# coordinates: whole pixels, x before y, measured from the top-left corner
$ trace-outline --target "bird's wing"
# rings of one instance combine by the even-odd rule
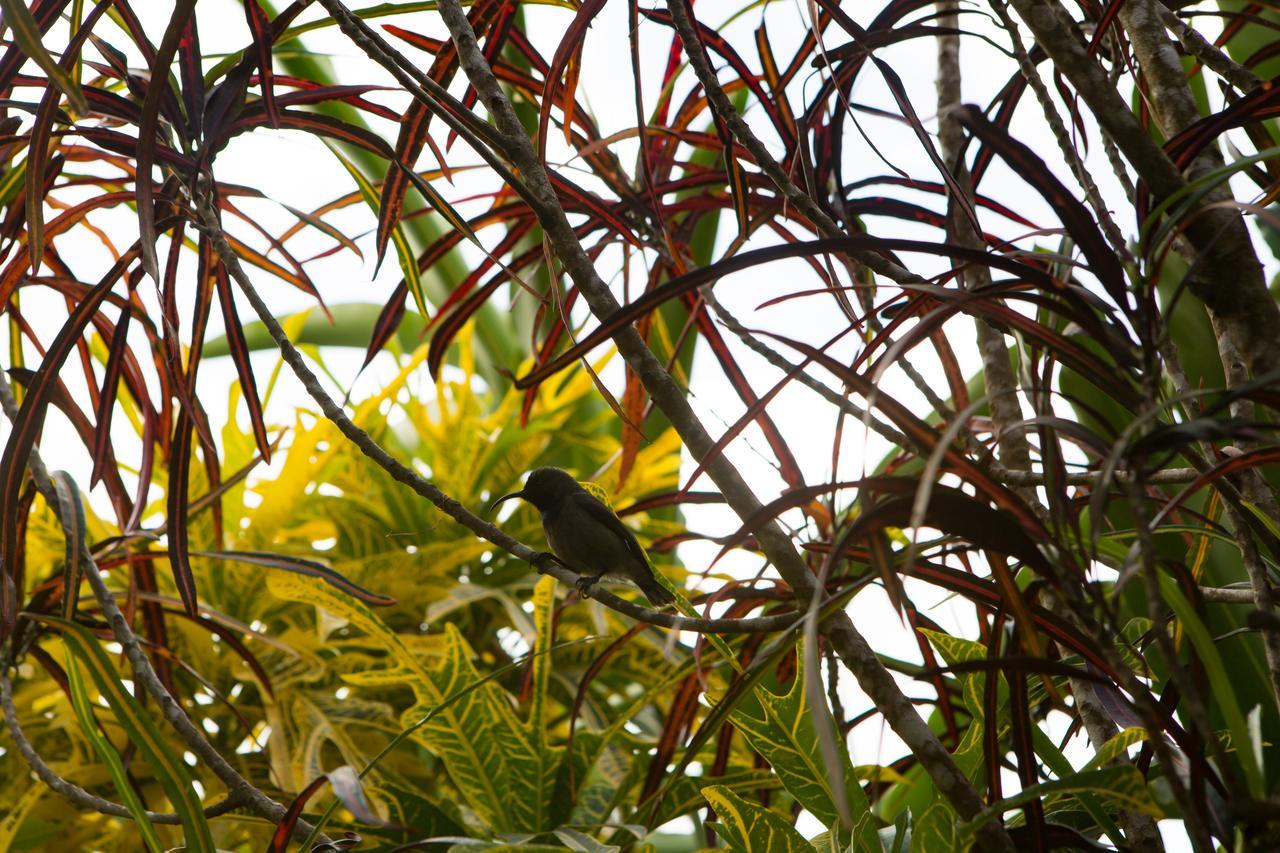
[[[627,552],[638,560],[640,564],[649,569],[650,565],[646,554],[629,528],[605,505],[586,491],[573,495],[570,499],[576,507],[586,513],[589,517],[603,525],[623,541]]]

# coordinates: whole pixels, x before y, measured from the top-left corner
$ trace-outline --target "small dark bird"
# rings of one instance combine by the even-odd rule
[[[632,533],[609,508],[585,489],[567,471],[552,467],[542,467],[531,472],[522,490],[502,496],[491,505],[490,509],[511,498],[523,498],[539,510],[546,538],[552,551],[567,567],[580,574],[579,589],[584,591],[603,578],[625,580],[639,587],[654,607],[662,607],[674,601],[674,595],[657,581],[644,551]]]

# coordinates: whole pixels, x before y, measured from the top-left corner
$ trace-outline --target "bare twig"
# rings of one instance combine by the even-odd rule
[[[1262,84],[1262,80],[1251,70],[1237,63],[1209,41],[1195,29],[1188,25],[1163,3],[1156,3],[1156,10],[1161,23],[1175,35],[1184,50],[1242,92],[1249,92]]]
[[[1199,591],[1205,602],[1233,604],[1245,604],[1250,605],[1255,604],[1255,593],[1249,588],[1217,587],[1201,587]]]
[[[1180,484],[1193,482],[1202,473],[1194,468],[1173,468],[1157,471],[1143,477],[1143,481],[1152,485]],[[1048,481],[1049,475],[1042,472],[1026,470],[1013,470],[999,466],[993,466],[991,474],[1002,481],[1015,485],[1039,485]],[[1080,486],[1098,486],[1102,475],[1098,472],[1076,472],[1066,474],[1065,485]],[[1125,483],[1134,476],[1130,471],[1119,470],[1111,473],[1111,479],[1118,483]]]

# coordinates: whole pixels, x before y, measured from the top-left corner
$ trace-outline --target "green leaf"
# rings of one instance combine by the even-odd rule
[[[661,826],[673,819],[703,807],[707,802],[701,791],[711,782],[715,782],[715,787],[743,794],[764,790],[773,790],[783,787],[775,774],[767,770],[747,768],[738,768],[720,776],[711,777],[695,776],[683,776],[675,781],[667,790],[652,825]]]
[[[578,830],[566,827],[554,831],[554,835],[570,850],[586,853],[620,853],[621,848],[617,845],[605,844]]]
[[[1051,739],[1038,727],[1033,727],[1032,732],[1035,752],[1052,772],[1059,778],[1068,778],[1076,772],[1070,762]],[[1117,846],[1123,846],[1125,842],[1123,835],[1096,797],[1091,794],[1082,792],[1078,797],[1078,803]],[[1138,729],[1126,729],[1108,741],[1096,755],[1105,756],[1103,761],[1091,762],[1081,769],[1089,770],[1108,762],[1123,754],[1130,742],[1129,733],[1138,732],[1141,736],[1139,740],[1145,737],[1145,731]]]
[[[752,853],[756,851],[769,851],[773,853],[813,853],[815,848],[781,816],[759,805],[742,799],[725,786],[707,786],[701,793],[714,808],[720,823],[712,825],[716,832],[736,853]]]
[[[553,645],[553,614],[555,599],[556,579],[546,574],[535,585],[532,599],[536,632],[532,665],[533,671],[533,686],[528,725],[542,746],[546,746],[545,727],[546,698],[552,661],[548,653]]]
[[[932,851],[947,851],[959,849],[955,812],[943,801],[937,800],[915,820],[911,835],[910,848],[911,853],[932,853]]]
[[[155,724],[124,686],[111,662],[94,636],[86,629],[72,622],[49,616],[40,616],[41,620],[60,627],[63,641],[69,651],[88,671],[100,694],[105,698],[115,717],[132,743],[136,745],[164,789],[174,809],[180,816],[188,850],[213,852],[215,848],[200,800],[187,769],[162,738]],[[126,779],[123,786],[130,787]]]
[[[1256,504],[1248,501],[1242,501],[1243,505],[1264,525],[1273,536],[1280,537],[1280,526],[1266,511]],[[1202,531],[1197,530],[1198,533]]]
[[[68,646],[65,664],[68,685],[74,712],[81,729],[104,763],[123,802],[135,821],[139,833],[147,848],[155,853],[162,853],[165,848],[158,837],[134,786],[131,784],[119,753],[100,729],[95,719],[91,700],[76,658]]]
[[[1204,624],[1172,578],[1161,576],[1160,581],[1161,593],[1174,612],[1203,663],[1213,691],[1213,698],[1228,726],[1233,742],[1241,746],[1236,753],[1244,771],[1251,793],[1260,798],[1267,794],[1262,770],[1248,745],[1251,741],[1247,724],[1236,698],[1236,693],[1228,676],[1228,670]]]
[[[318,346],[347,347],[363,350],[367,348],[377,320],[385,305],[353,302],[330,305],[331,321],[321,313],[309,312],[300,330],[290,338],[298,345],[309,344]],[[422,316],[408,312],[402,321],[395,338],[403,350],[412,351],[418,344],[427,323]],[[276,344],[260,320],[242,323],[247,348],[251,351],[271,351],[276,349]],[[230,356],[229,342],[225,336],[217,336],[205,342],[202,355],[203,359]]]
[[[941,632],[920,628],[919,630],[939,652],[948,664],[953,665],[964,662],[985,660],[988,656],[988,650],[982,643],[958,638]],[[985,717],[985,692],[988,673],[979,672],[957,673],[956,677],[963,689],[964,702],[969,713],[978,721]],[[999,676],[997,708],[1005,708],[1008,698],[1008,686],[1003,676]]]
[[[1131,727],[1121,731],[1109,739],[1084,766],[1081,770],[1091,770],[1105,765],[1127,753],[1128,749],[1134,745],[1148,739],[1149,735],[1145,729],[1138,727]]]
[[[1084,771],[1066,778],[1033,785],[984,809],[971,821],[962,826],[961,831],[965,839],[971,839],[977,829],[1000,814],[1019,807],[1035,798],[1058,794],[1087,792],[1117,802],[1121,808],[1142,812],[1156,818],[1162,818],[1163,814],[1151,795],[1146,781],[1134,766],[1123,765],[1099,770]]]
[[[840,818],[829,782],[827,762],[820,747],[813,717],[808,711],[804,686],[803,655],[797,653],[798,671],[789,691],[786,695],[775,695],[762,687],[756,688],[755,695],[764,714],[763,718],[755,718],[740,708],[731,714],[731,719],[755,750],[767,760],[786,788],[802,805],[827,826],[834,826]],[[874,826],[862,823],[860,819],[871,811],[862,787],[857,782],[847,751],[840,752],[844,770],[846,803],[855,827],[865,827],[856,839],[858,849],[879,850],[879,841]]]

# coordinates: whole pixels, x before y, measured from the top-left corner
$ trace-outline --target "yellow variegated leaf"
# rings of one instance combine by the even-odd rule
[[[4,814],[0,818],[0,850],[12,850],[15,837],[32,809],[49,791],[42,785],[23,784],[20,789],[11,791],[6,803]]]
[[[313,578],[280,573],[267,578],[272,592],[281,597],[313,604],[345,619],[384,648],[392,665],[355,676],[356,680],[404,683],[413,690],[417,703],[402,714],[401,725],[411,727],[450,697],[462,693],[443,710],[413,732],[412,737],[438,756],[469,807],[498,831],[537,831],[545,828],[555,777],[564,749],[545,747],[542,731],[535,733],[515,716],[508,694],[494,683],[485,683],[471,661],[473,653],[453,624],[446,624],[444,653],[438,664],[429,668],[412,656],[399,638],[368,607]]]
[[[1109,739],[1084,766],[1081,770],[1091,770],[1105,765],[1126,753],[1129,748],[1148,739],[1149,735],[1145,729],[1137,727],[1131,727],[1121,731]]]
[[[814,847],[783,817],[757,804],[742,799],[725,786],[708,786],[702,790],[703,795],[716,811],[719,822],[711,826],[737,853],[755,853],[760,850],[775,853],[814,853]]]
[[[957,817],[953,809],[940,799],[935,799],[914,821],[911,834],[910,853],[933,853],[933,851],[953,851],[958,849]]]
[[[839,815],[828,775],[828,760],[822,753],[813,716],[808,706],[803,676],[803,655],[797,654],[798,670],[788,694],[776,695],[761,687],[756,688],[755,695],[765,716],[757,718],[740,709],[731,714],[732,722],[746,737],[754,749],[767,760],[791,795],[828,827],[837,824]],[[860,835],[854,840],[860,849],[878,850],[879,841],[871,822],[861,823],[861,818],[870,813],[870,806],[861,786],[857,783],[847,751],[840,750],[840,760],[845,780],[845,800],[856,829],[862,827]]]

